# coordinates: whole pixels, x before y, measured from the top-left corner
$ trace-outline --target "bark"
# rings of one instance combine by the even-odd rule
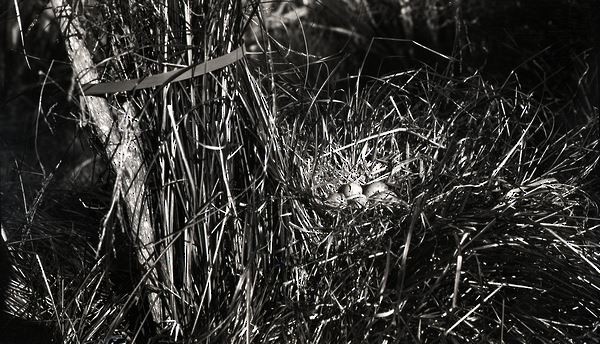
[[[153,318],[157,322],[163,321],[161,298],[156,294],[158,283],[157,257],[154,246],[155,237],[150,218],[149,208],[145,201],[145,181],[147,173],[141,152],[137,144],[141,138],[136,124],[134,109],[127,103],[115,114],[108,102],[105,98],[92,96],[81,96],[84,108],[81,113],[86,113],[86,121],[94,130],[95,134],[104,145],[108,157],[112,157],[111,163],[116,172],[115,189],[114,197],[121,197],[124,201],[129,219],[139,244],[138,255],[138,261],[147,272],[146,286],[149,293],[149,301]],[[83,84],[98,80],[98,75],[90,53],[86,47],[83,38],[85,33],[71,7],[64,0],[50,0],[61,29],[75,78],[76,88],[80,88]]]

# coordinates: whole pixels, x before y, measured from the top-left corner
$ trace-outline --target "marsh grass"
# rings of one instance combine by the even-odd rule
[[[340,84],[335,63],[304,50],[288,49],[280,26],[270,28],[268,11],[254,3],[206,1],[188,8],[184,1],[146,6],[101,0],[86,9],[88,41],[104,80],[116,80],[163,72],[175,65],[187,65],[222,55],[240,45],[243,35],[254,37],[257,49],[238,64],[197,79],[108,97],[116,109],[126,102],[135,109],[137,141],[147,169],[145,202],[150,210],[156,240],[153,259],[139,264],[139,235],[121,203],[115,211],[108,211],[109,196],[82,192],[105,206],[96,210],[106,217],[74,210],[71,225],[90,227],[89,232],[67,230],[64,224],[53,225],[41,209],[23,225],[23,240],[12,251],[16,261],[18,293],[31,310],[11,310],[22,316],[53,321],[66,342],[91,342],[123,336],[137,342],[289,342],[294,343],[399,342],[592,342],[598,335],[600,272],[597,193],[598,131],[597,114],[587,114],[585,122],[564,124],[571,112],[582,111],[574,101],[555,106],[551,92],[540,98],[522,87],[515,73],[501,83],[488,81],[478,73],[454,74],[458,61],[441,58],[448,68],[407,68],[389,75],[353,72]],[[330,208],[322,201],[345,182],[367,183],[378,180],[386,181],[403,202],[394,204],[371,204],[364,208]],[[157,318],[148,302],[151,292],[159,297],[163,318]],[[155,278],[156,290],[147,290],[147,278]],[[99,233],[106,233],[103,249],[98,251]],[[52,194],[42,209],[52,209]],[[97,223],[86,223],[85,217],[97,219]],[[301,35],[300,23],[291,20]],[[250,36],[245,29],[260,30]]]

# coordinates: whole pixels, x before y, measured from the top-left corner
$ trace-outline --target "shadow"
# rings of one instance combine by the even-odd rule
[[[25,343],[30,344],[43,344],[60,343],[62,342],[57,334],[52,331],[50,327],[40,322],[31,321],[18,318],[4,313],[0,313],[0,344],[21,344]]]

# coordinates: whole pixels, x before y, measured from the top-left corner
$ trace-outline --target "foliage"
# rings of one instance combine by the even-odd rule
[[[257,2],[220,1],[144,3],[98,0],[80,8],[88,44],[105,82],[136,78],[218,57],[245,43],[252,51],[244,61],[203,77],[108,97],[117,112],[127,103],[136,109],[140,148],[148,171],[146,203],[150,208],[157,241],[152,261],[138,263],[136,224],[129,222],[122,209],[109,209],[109,196],[89,189],[65,192],[65,201],[45,183],[38,195],[40,207],[31,209],[11,242],[16,275],[12,314],[53,321],[66,342],[86,343],[123,337],[135,342],[258,342],[324,343],[365,342],[586,342],[598,337],[600,270],[597,191],[598,139],[597,109],[566,98],[547,77],[535,89],[524,87],[517,73],[489,79],[457,54],[465,48],[434,43],[456,28],[464,18],[460,8],[407,1],[403,15],[378,27],[399,28],[418,37],[425,24],[428,42],[442,52],[406,42],[414,62],[419,48],[435,62],[428,65],[407,63],[393,69],[369,64],[369,53],[385,55],[392,37],[371,41],[381,15],[398,5],[360,1],[289,2],[261,5]],[[343,182],[366,183],[385,180],[403,202],[333,210],[322,201]],[[159,294],[165,318],[152,319],[147,294]],[[147,290],[144,282],[156,268],[158,290]],[[56,214],[71,221],[53,225],[50,214]],[[362,50],[360,58],[339,55]],[[587,61],[576,56],[573,61],[585,66]],[[583,85],[572,86],[584,97]],[[574,121],[566,120],[574,113],[582,114]],[[95,142],[101,155],[104,143]],[[348,15],[331,17],[332,11]]]

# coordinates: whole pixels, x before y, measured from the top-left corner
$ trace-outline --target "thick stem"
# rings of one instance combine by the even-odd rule
[[[116,183],[116,197],[122,197],[126,206],[129,219],[139,244],[138,258],[139,264],[148,271],[146,286],[150,292],[149,301],[153,318],[158,322],[163,320],[161,299],[153,292],[158,290],[157,286],[158,276],[155,264],[157,257],[154,247],[155,237],[151,222],[148,206],[144,201],[145,186],[144,182],[147,175],[141,152],[136,144],[140,139],[134,117],[135,112],[130,105],[126,104],[115,119],[107,100],[101,97],[89,96],[82,96],[90,123],[94,126],[96,135],[105,145],[106,153],[109,157],[113,157],[111,163],[117,174]],[[98,80],[98,75],[90,54],[83,41],[84,31],[69,5],[62,0],[50,0],[64,37],[66,47],[78,85]]]

